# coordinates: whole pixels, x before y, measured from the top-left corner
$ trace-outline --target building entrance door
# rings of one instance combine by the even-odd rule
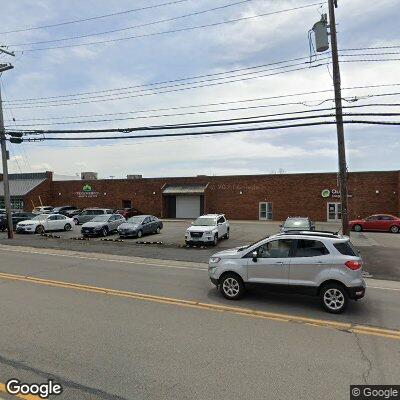
[[[341,203],[337,202],[333,203],[327,203],[327,221],[330,222],[336,222],[341,221]]]

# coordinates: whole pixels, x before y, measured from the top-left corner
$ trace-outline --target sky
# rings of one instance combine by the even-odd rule
[[[207,121],[293,112],[333,106],[332,66],[326,65],[273,75],[281,69],[263,74],[268,76],[244,75],[242,69],[310,55],[308,32],[327,10],[327,1],[297,0],[184,0],[161,6],[83,22],[11,33],[4,32],[60,23],[168,3],[173,0],[57,0],[3,0],[0,42],[16,52],[16,57],[1,56],[0,62],[13,62],[14,69],[3,73],[1,80],[6,129],[59,129],[120,128]],[[184,138],[156,138],[82,142],[46,141],[10,145],[9,170],[14,173],[50,170],[60,174],[72,176],[84,171],[97,171],[100,177],[124,177],[128,174],[141,174],[145,177],[172,176],[254,174],[337,171],[337,132],[334,125]],[[346,52],[353,55],[341,60],[362,61],[341,63],[341,71],[344,105],[400,102],[400,54],[356,56],[357,54],[400,53],[399,49]],[[400,34],[398,0],[367,2],[363,0],[339,0],[337,14],[339,49],[400,45]],[[346,125],[345,130],[348,171],[379,170],[399,170],[398,157],[400,148],[399,127]],[[179,81],[180,86],[162,90],[155,83],[217,73],[227,79],[210,81],[219,84],[190,88],[191,80]],[[309,4],[317,4],[310,7],[196,29],[164,34],[153,33],[211,24],[285,10]],[[109,92],[60,98],[70,102],[64,106],[59,99],[21,100],[109,90],[137,86],[120,91],[112,97]],[[77,39],[33,45],[27,43],[48,41],[119,29],[123,31]],[[369,112],[397,112],[397,107],[370,107],[350,111]],[[93,45],[84,43],[132,36],[136,38]],[[80,46],[36,51],[30,49],[70,44]],[[200,14],[158,23],[154,22],[196,12]],[[118,118],[131,119],[90,123],[86,121]],[[322,90],[326,92],[309,95],[283,96]],[[389,85],[384,87],[357,89],[345,89],[372,85]],[[130,112],[113,116],[91,117],[84,116]],[[324,53],[312,65],[324,64]],[[367,97],[398,92],[397,96]],[[227,105],[203,105],[238,101]],[[399,117],[390,117],[386,120],[400,121]],[[224,8],[203,12],[209,9],[230,5]],[[222,73],[238,69],[242,72]],[[220,111],[225,108],[236,108],[230,111]],[[151,111],[172,108],[176,110]],[[365,117],[361,119],[384,119]]]

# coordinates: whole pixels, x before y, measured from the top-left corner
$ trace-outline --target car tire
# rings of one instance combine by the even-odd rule
[[[159,234],[161,231],[160,227],[157,227],[156,231],[154,232],[157,234]]]
[[[390,232],[393,233],[399,233],[399,229],[400,230],[398,226],[394,225],[390,228]]]
[[[225,234],[225,239],[229,239],[230,235],[230,231],[228,228],[226,235]]]
[[[345,287],[342,285],[334,283],[330,283],[324,286],[323,286],[320,293],[320,297],[324,310],[330,313],[337,314],[343,313],[347,307],[348,301],[348,294]]]
[[[354,225],[353,229],[355,230],[353,231],[360,232],[363,230],[361,225],[357,224],[355,225]]]
[[[218,234],[215,234],[214,236],[213,243],[212,241],[213,246],[217,246],[218,242]]]
[[[140,229],[137,233],[137,238],[141,238],[143,235],[142,229],[141,231]]]
[[[101,233],[103,237],[107,237],[109,232],[107,227],[103,227],[101,231]]]
[[[40,225],[36,227],[35,232],[37,234],[43,234],[45,231],[44,227],[41,225]]]
[[[219,282],[219,287],[221,292],[223,296],[229,300],[237,300],[241,298],[244,294],[245,288],[243,281],[240,276],[234,273],[228,273],[223,275]]]
[[[64,226],[64,231],[69,231],[73,228],[72,227],[69,223]]]

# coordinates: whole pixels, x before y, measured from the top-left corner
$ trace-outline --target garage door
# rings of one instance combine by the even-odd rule
[[[176,218],[197,218],[200,214],[200,196],[176,196]]]

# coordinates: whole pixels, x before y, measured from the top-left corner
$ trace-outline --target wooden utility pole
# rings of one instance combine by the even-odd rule
[[[1,84],[0,86],[0,135],[1,149],[3,172],[4,201],[6,211],[8,234],[8,238],[11,239],[13,238],[13,228],[12,219],[11,202],[9,186],[8,173],[7,154],[6,143],[6,139],[3,115],[2,103],[1,94]],[[13,68],[13,66],[9,64],[0,64],[0,73]],[[0,46],[0,53],[5,53],[9,55],[13,55],[13,53],[3,50]]]
[[[344,133],[344,129],[342,107],[341,84],[339,60],[338,53],[337,36],[335,14],[335,8],[337,8],[337,0],[328,0],[329,4],[329,21],[331,40],[331,44],[333,71],[333,79],[335,96],[336,116],[338,147],[339,171],[339,185],[341,201],[341,209],[342,231],[344,235],[349,235],[349,224],[348,201],[347,170]]]

